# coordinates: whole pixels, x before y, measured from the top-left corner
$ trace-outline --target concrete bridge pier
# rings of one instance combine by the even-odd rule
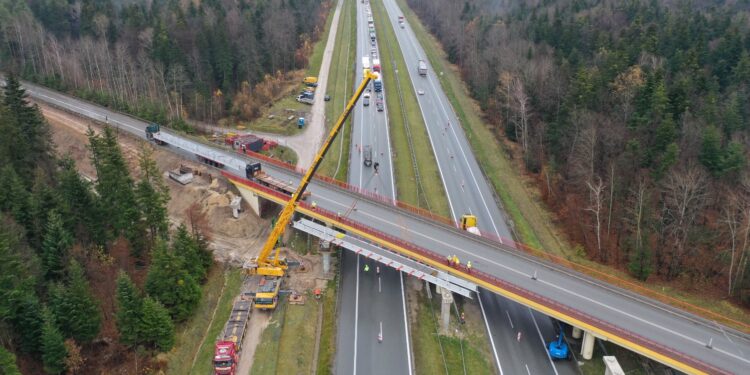
[[[443,288],[439,286],[436,288],[441,295],[441,318],[440,320],[441,324],[441,328],[443,332],[448,333],[450,325],[450,317],[451,309],[453,302],[452,292]]]
[[[331,259],[330,242],[321,240],[320,243],[320,248],[319,250],[322,256],[322,266],[324,275],[330,272],[331,263]]]
[[[583,333],[582,329],[577,327],[573,327],[572,332],[572,338],[576,339],[580,339],[582,337],[582,333]]]
[[[591,333],[587,331],[584,331],[583,340],[581,351],[581,356],[586,360],[591,360],[593,355],[593,351],[596,337]]]

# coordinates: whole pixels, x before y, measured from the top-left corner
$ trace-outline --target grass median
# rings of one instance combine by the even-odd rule
[[[354,1],[345,1],[339,17],[339,24],[327,82],[327,90],[331,100],[327,102],[325,110],[326,124],[326,130],[330,128],[344,109],[349,98],[353,91],[354,72],[353,68],[356,52],[356,9]],[[351,120],[348,120],[324,159],[318,173],[344,181],[347,181],[351,127]]]
[[[215,339],[223,328],[231,312],[233,299],[239,295],[242,282],[241,270],[237,269],[222,271],[218,266],[214,266],[209,274],[208,279],[203,288],[203,294],[198,308],[193,316],[185,323],[177,327],[176,343],[175,347],[169,354],[166,374],[206,374],[211,372],[213,368],[212,356],[213,358]]]
[[[387,99],[389,122],[398,198],[400,200],[444,216],[450,215],[447,198],[425,125],[405,62],[386,12],[381,1],[372,1],[371,5],[378,39],[380,58],[383,71],[383,83]]]

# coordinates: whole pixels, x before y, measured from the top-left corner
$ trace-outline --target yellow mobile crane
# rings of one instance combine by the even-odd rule
[[[363,79],[353,96],[349,101],[345,109],[332,128],[321,148],[316,155],[311,166],[302,178],[299,185],[289,201],[280,214],[272,231],[266,241],[259,255],[246,264],[247,273],[263,276],[255,295],[254,300],[255,307],[261,309],[271,309],[276,308],[281,280],[288,268],[286,259],[280,257],[280,247],[276,247],[278,242],[292,218],[295,210],[313,176],[338,133],[370,81],[377,78],[377,74],[365,69]],[[275,247],[275,251],[272,258],[269,257]]]

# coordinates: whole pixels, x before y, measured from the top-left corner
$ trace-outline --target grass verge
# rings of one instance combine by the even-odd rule
[[[308,117],[312,106],[302,103],[296,101],[297,91],[293,91],[292,95],[283,98],[273,103],[269,108],[264,111],[262,116],[250,122],[242,122],[236,127],[239,129],[249,129],[258,132],[285,135],[289,136],[299,133],[304,130],[298,127],[297,122],[299,117]]]
[[[460,334],[450,336],[437,333],[438,319],[440,308],[437,294],[433,293],[433,298],[428,300],[425,290],[417,292],[418,297],[412,302],[417,303],[416,316],[411,321],[411,329],[416,370],[420,373],[437,374],[488,374],[493,372],[491,355],[488,351],[487,340],[480,315],[477,319],[470,319],[472,316],[467,317],[466,324],[460,324],[453,308],[451,315],[451,332],[459,328]]]
[[[371,6],[379,43],[379,50],[383,73],[383,83],[387,98],[388,112],[395,173],[399,200],[424,208],[443,216],[450,216],[447,198],[424,122],[406,66],[405,62],[386,12],[381,1],[372,1]]]
[[[292,165],[296,165],[298,158],[298,156],[294,150],[286,146],[279,145],[274,148],[267,151],[261,151],[261,154],[286,162]]]
[[[338,0],[331,0],[331,7],[328,13],[325,24],[324,32],[320,37],[320,39],[316,42],[309,60],[309,64],[307,72],[307,76],[318,76],[322,63],[323,55],[331,28],[333,17]]]
[[[327,91],[331,99],[326,105],[325,111],[326,119],[326,128],[329,129],[345,107],[347,101],[353,90],[354,70],[351,68],[354,64],[356,52],[356,9],[354,1],[345,1],[341,10],[337,35],[327,82]],[[351,120],[348,120],[344,127],[325,157],[319,172],[342,181],[347,181],[351,127]]]
[[[396,0],[420,43],[423,47],[432,66],[438,74],[441,85],[458,116],[477,160],[500,198],[504,209],[512,221],[513,227],[519,241],[548,253],[562,256],[576,263],[605,274],[616,276],[619,280],[604,279],[624,288],[643,293],[644,288],[651,291],[647,296],[714,320],[718,319],[723,323],[747,332],[747,328],[719,318],[724,317],[750,325],[750,314],[731,303],[720,298],[708,298],[698,292],[693,294],[677,290],[669,286],[641,283],[622,271],[590,261],[566,241],[554,226],[554,218],[540,198],[532,182],[526,181],[518,171],[520,169],[509,160],[507,152],[493,131],[491,126],[482,120],[480,108],[470,95],[456,68],[449,63],[440,43],[426,30],[416,15],[408,6],[404,0]],[[580,271],[601,279],[600,275],[575,267]],[[707,310],[719,315],[713,317],[700,309]]]
[[[290,305],[285,298],[280,298],[281,302],[273,313],[270,323],[263,332],[254,356],[251,374],[304,374],[311,373],[314,365],[313,361],[316,338],[316,330],[319,313],[319,305],[324,299],[317,301],[308,292],[306,304],[302,305]]]
[[[321,298],[323,305],[323,317],[320,338],[319,350],[317,366],[317,374],[322,375],[333,374],[333,368],[336,346],[335,347],[336,327],[337,280],[336,279],[328,281],[326,290]],[[338,263],[332,259],[332,263]],[[335,256],[336,252],[331,255]]]
[[[195,313],[188,321],[177,328],[176,343],[175,347],[169,354],[166,374],[206,374],[211,372],[214,341],[222,329],[231,312],[232,301],[239,293],[242,280],[241,270],[222,271],[216,264],[210,272],[206,283],[203,288],[203,294],[198,308]]]
[[[273,375],[277,374],[278,361],[281,357],[279,351],[280,341],[287,306],[286,299],[280,297],[280,301],[276,309],[272,313],[271,319],[268,325],[263,332],[253,358],[253,362],[250,373],[256,375]]]

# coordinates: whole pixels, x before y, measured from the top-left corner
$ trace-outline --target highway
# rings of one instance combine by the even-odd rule
[[[687,372],[733,373],[744,374],[750,366],[750,339],[748,335],[727,327],[581,274],[567,268],[549,263],[518,251],[508,244],[502,244],[467,233],[445,224],[430,220],[411,212],[316,179],[308,188],[320,208],[335,212],[345,212],[356,203],[357,209],[349,213],[349,218],[407,243],[413,243],[442,257],[457,253],[463,261],[471,260],[476,270],[489,274],[502,281],[494,291],[516,298],[569,322],[585,323],[601,336]],[[143,138],[146,122],[107,109],[39,86],[23,83],[31,98],[96,121],[106,121],[122,130]],[[276,177],[299,182],[300,173],[266,162],[263,170]],[[520,288],[529,300],[525,300],[503,283]],[[241,157],[229,151],[223,151],[228,156],[254,162],[258,159]],[[226,167],[226,172],[244,177],[244,171]]]
[[[505,214],[499,206],[491,188],[472,153],[470,145],[442,87],[423,50],[408,22],[401,28],[397,18],[403,14],[395,0],[383,0],[415,90],[421,90],[421,95],[415,92],[428,132],[435,157],[440,167],[441,175],[448,197],[454,221],[463,214],[470,213],[477,216],[479,231],[499,237],[512,238]],[[550,318],[538,313],[534,314],[528,308],[488,291],[480,292],[481,305],[498,371],[503,374],[579,374],[575,362],[554,362],[549,358],[544,343],[555,338],[556,330]],[[416,66],[420,59],[428,65],[427,76],[420,76]],[[522,340],[516,340],[520,331]]]
[[[407,324],[404,285],[401,273],[387,267],[380,267],[380,274],[376,275],[376,263],[346,250],[342,252],[338,327],[337,331],[336,374],[410,374],[412,370],[408,328]],[[377,95],[371,82],[369,106],[364,105],[364,98],[360,98],[352,114],[352,125],[348,183],[395,200],[396,193],[390,146],[387,99],[383,90],[384,111],[378,112],[376,106]],[[363,56],[371,60],[380,54],[376,44],[372,44],[369,35],[366,5],[356,0],[356,41],[355,88],[363,78]],[[370,167],[364,165],[365,148],[370,148],[372,155]],[[378,342],[378,336],[382,331],[384,342]],[[363,270],[366,263],[371,271]],[[378,166],[376,173],[375,162]]]

